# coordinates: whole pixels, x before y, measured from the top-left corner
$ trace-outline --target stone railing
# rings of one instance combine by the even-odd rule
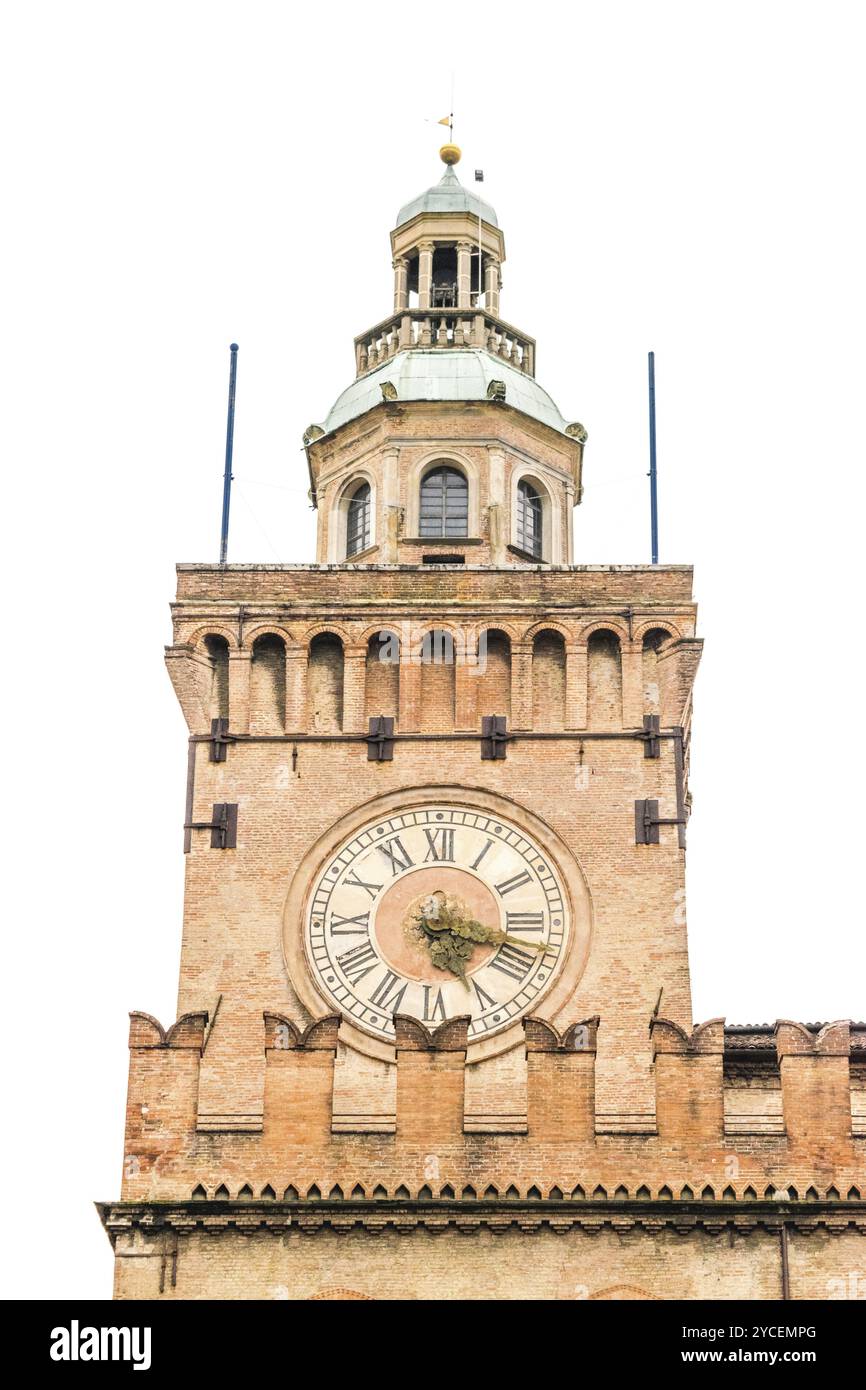
[[[355,339],[356,369],[359,376],[381,365],[400,351],[413,348],[484,348],[532,377],[535,373],[535,340],[484,311],[447,309],[433,310],[406,309],[401,311]]]

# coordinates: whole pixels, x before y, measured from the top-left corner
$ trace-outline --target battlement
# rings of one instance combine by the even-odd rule
[[[596,1103],[595,1058],[602,1018],[579,1020],[561,1032],[542,1019],[524,1020],[524,1045],[511,1055],[509,1107],[523,1106],[523,1133],[513,1124],[480,1132],[467,1126],[474,1068],[466,1063],[466,1019],[454,1018],[432,1030],[414,1018],[397,1015],[394,1057],[355,1080],[370,1090],[362,1118],[353,1126],[346,1103],[345,1052],[336,1015],[317,1020],[301,1031],[290,1019],[268,1011],[262,1022],[262,1123],[256,1134],[199,1124],[198,1068],[207,1045],[206,1018],[188,1015],[166,1032],[147,1015],[131,1014],[124,1201],[169,1201],[374,1195],[418,1200],[466,1195],[521,1198],[576,1197],[736,1201],[785,1200],[808,1202],[861,1199],[866,1120],[866,1025],[840,1021],[817,1027],[780,1020],[771,1031],[728,1029],[718,1018],[687,1031],[666,1019],[651,1019],[656,1105],[653,1127],[627,1136],[605,1134]],[[381,1123],[368,1124],[375,1098]]]

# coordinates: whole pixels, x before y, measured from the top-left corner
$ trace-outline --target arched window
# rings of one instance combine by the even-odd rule
[[[420,498],[420,522],[419,533],[421,537],[465,537],[468,533],[468,483],[463,473],[452,467],[440,466],[427,473],[422,480]]]
[[[346,552],[347,558],[362,552],[370,546],[371,540],[371,488],[365,481],[356,489],[350,500],[347,513],[347,533]]]
[[[528,481],[520,480],[517,489],[517,547],[536,558],[542,558],[542,501],[540,495]]]

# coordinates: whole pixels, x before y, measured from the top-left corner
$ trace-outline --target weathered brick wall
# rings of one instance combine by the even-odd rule
[[[690,565],[531,567],[521,570],[497,569],[469,563],[459,570],[393,565],[248,565],[178,564],[177,569],[177,599],[172,611],[178,623],[197,616],[200,622],[225,612],[236,622],[238,604],[248,605],[252,617],[260,604],[273,615],[292,616],[293,611],[338,614],[365,608],[380,613],[385,623],[405,609],[430,613],[439,608],[454,612],[480,604],[503,616],[513,611],[527,615],[527,625],[562,606],[570,608],[633,608],[635,617],[649,617],[660,609],[694,620],[694,608]]]
[[[625,1215],[615,1226],[581,1229],[564,1222],[558,1232],[546,1227],[522,1231],[516,1221],[499,1229],[445,1226],[413,1231],[410,1219],[398,1232],[371,1214],[368,1229],[346,1223],[343,1230],[298,1225],[281,1233],[240,1232],[214,1216],[212,1229],[170,1236],[165,1247],[159,1234],[120,1238],[117,1266],[116,1297],[130,1298],[165,1297],[184,1299],[204,1298],[498,1300],[524,1299],[585,1301],[643,1299],[781,1299],[783,1287],[779,1231],[745,1223],[741,1231],[647,1229]],[[866,1275],[863,1238],[853,1233],[790,1232],[788,1238],[790,1294],[794,1299],[863,1297]]]

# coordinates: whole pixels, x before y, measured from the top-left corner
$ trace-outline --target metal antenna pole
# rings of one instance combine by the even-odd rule
[[[658,523],[657,478],[656,429],[655,376],[654,351],[649,351],[648,358],[649,411],[650,461],[650,473],[651,535],[651,564],[658,565]]]
[[[226,564],[231,493],[234,422],[238,343],[231,343],[230,348],[230,368],[225,464],[220,549],[220,564]]]

